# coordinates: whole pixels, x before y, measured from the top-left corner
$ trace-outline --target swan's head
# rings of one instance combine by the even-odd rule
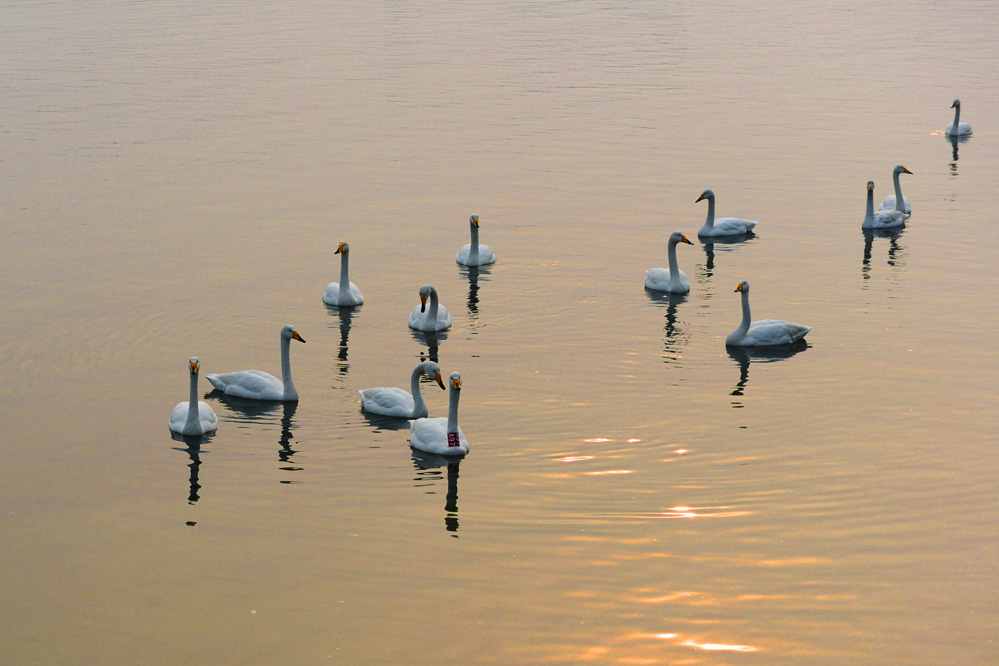
[[[954,99],[953,103],[951,108],[960,107],[960,100],[958,99]]]
[[[709,189],[702,192],[701,194],[695,202],[699,202],[706,199],[710,200],[714,200],[714,195],[712,190]]]
[[[912,172],[902,165],[898,165],[893,169],[893,174],[899,174],[903,173],[912,175]]]
[[[689,244],[693,244],[685,235],[677,231],[672,233],[669,240],[670,244],[684,243]]]
[[[442,380],[442,371],[440,367],[437,363],[431,361],[427,361],[420,364],[421,371],[434,379],[433,380],[439,385],[442,390],[446,390]]]
[[[191,374],[197,374],[199,370],[199,360],[196,356],[189,359],[189,369]]]
[[[461,390],[461,377],[459,372],[453,372],[449,377],[449,382],[452,389],[457,390]]]
[[[472,215],[470,218],[470,225],[473,227],[478,227],[479,225],[479,216],[477,215]]]
[[[335,250],[335,254],[341,253],[344,254],[349,254],[349,245],[344,242],[340,242],[336,251]]]
[[[867,188],[869,192],[873,192],[874,188],[874,182],[872,181],[868,181],[867,186]]]
[[[419,294],[421,302],[421,312],[425,312],[427,301],[432,295],[436,293],[434,288],[430,285],[427,284],[420,287],[419,290]]]
[[[735,290],[736,292],[740,292],[748,294],[749,290],[749,283],[746,281],[741,281],[737,286]]]
[[[291,325],[285,325],[281,331],[281,335],[282,339],[294,339],[304,343],[307,342],[300,335],[295,327]]]

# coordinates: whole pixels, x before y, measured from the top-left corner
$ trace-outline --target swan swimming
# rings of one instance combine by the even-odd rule
[[[351,307],[363,304],[364,300],[361,293],[355,284],[349,281],[348,270],[349,244],[341,242],[334,254],[341,254],[340,282],[331,282],[325,289],[322,299],[325,303],[332,306]]]
[[[743,317],[739,326],[729,334],[726,340],[726,345],[737,346],[768,346],[789,344],[802,340],[812,327],[805,326],[782,320],[765,319],[751,322],[751,318],[749,302],[749,284],[745,281],[741,281],[734,291],[741,292]]]
[[[905,224],[906,215],[898,210],[881,210],[875,215],[873,208],[873,201],[874,181],[869,181],[867,185],[867,195],[866,212],[864,220],[862,224],[862,229],[885,229],[899,227]]]
[[[750,233],[759,222],[756,221],[727,217],[715,219],[715,195],[711,189],[704,191],[695,202],[699,202],[704,199],[708,199],[708,210],[705,223],[698,232],[699,237],[715,237],[740,235]]]
[[[189,361],[190,383],[190,401],[178,403],[173,410],[169,419],[169,430],[184,435],[203,435],[215,431],[218,426],[218,418],[212,409],[207,403],[198,400],[197,392],[199,365],[198,357],[191,357]]]
[[[960,121],[960,108],[961,104],[959,99],[955,99],[952,104],[952,107],[955,111],[954,121],[946,126],[945,130],[945,134],[949,136],[964,136],[972,134],[972,128],[968,122],[962,123]]]
[[[410,442],[412,447],[421,451],[440,455],[457,456],[465,455],[469,449],[469,445],[464,433],[458,425],[458,408],[461,386],[461,375],[457,372],[452,372],[449,378],[450,387],[449,396],[449,408],[447,417],[423,418],[410,421],[411,429],[411,435]]]
[[[419,290],[421,305],[415,307],[409,316],[408,323],[409,327],[418,330],[428,332],[442,331],[447,329],[451,326],[452,320],[451,316],[443,305],[439,304],[438,295],[434,287],[430,285],[422,285]],[[431,301],[428,309],[427,305],[427,299]]]
[[[469,220],[471,232],[471,243],[464,245],[459,251],[456,256],[457,263],[467,266],[479,266],[491,264],[496,261],[495,255],[491,248],[487,245],[480,245],[478,240],[479,230],[479,219],[478,215],[472,215]]]
[[[292,380],[290,365],[290,340],[294,339],[304,343],[306,342],[292,325],[286,325],[281,330],[280,337],[282,381],[267,373],[257,370],[249,370],[218,374],[211,374],[206,377],[214,387],[226,394],[249,399],[279,401],[297,401],[299,397]]]
[[[694,244],[684,235],[679,231],[671,233],[668,243],[668,269],[660,268],[652,268],[647,271],[645,281],[646,288],[658,291],[674,293],[686,293],[690,291],[689,281],[685,273],[679,269],[676,257],[676,247],[678,243]]]
[[[378,387],[360,390],[361,406],[363,410],[376,414],[413,419],[417,419],[428,416],[428,410],[424,402],[420,388],[420,376],[425,373],[433,378],[442,390],[446,390],[442,380],[440,365],[431,361],[426,361],[417,365],[414,369],[411,376],[411,393],[396,387]]]
[[[897,165],[893,170],[893,182],[895,194],[886,196],[880,206],[880,210],[897,210],[907,215],[911,214],[911,206],[908,198],[902,195],[899,181],[899,177],[901,173],[912,174],[907,168],[901,165]],[[902,201],[902,206],[897,203],[898,199]]]

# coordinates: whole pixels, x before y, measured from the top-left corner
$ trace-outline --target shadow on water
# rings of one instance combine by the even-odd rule
[[[456,538],[459,527],[457,502],[458,498],[457,482],[459,477],[459,466],[461,461],[447,456],[442,456],[411,449],[413,462],[417,475],[414,479],[416,487],[432,487],[446,475],[447,487],[445,499],[445,529]],[[437,494],[432,490],[428,490],[426,494]]]
[[[460,275],[468,280],[469,286],[466,307],[469,323],[470,331],[473,335],[478,333],[479,299],[479,292],[480,288],[479,283],[480,279],[484,282],[489,281],[490,271],[488,267],[477,267],[459,266],[459,271]]]
[[[417,355],[422,361],[429,360],[439,364],[439,343],[448,337],[446,331],[436,332],[427,332],[410,329],[413,339],[427,348],[426,354],[422,351]]]
[[[249,424],[278,425],[280,429],[278,441],[278,460],[283,466],[278,467],[283,471],[292,472],[302,471],[302,467],[296,466],[293,456],[301,451],[293,446],[293,428],[296,424],[293,420],[298,407],[298,401],[262,401],[236,397],[214,390],[204,397],[216,399],[228,409],[220,416],[220,420],[244,425]],[[299,481],[281,480],[282,484],[300,483]]]
[[[737,251],[739,245],[750,242],[758,236],[752,231],[745,234],[735,236],[706,239],[699,238],[705,253],[706,259],[704,264],[698,264],[697,280],[700,284],[709,281],[713,274],[715,266],[716,253],[724,253]]]
[[[958,153],[958,146],[965,143],[969,140],[970,136],[949,136],[945,135],[945,139],[949,142],[952,148],[952,156],[950,165],[951,175],[954,176],[958,175],[957,162],[959,158]]]
[[[404,417],[395,417],[369,413],[363,410],[359,410],[362,416],[369,426],[373,428],[375,432],[384,431],[401,431],[410,429],[409,419]]]
[[[749,368],[752,363],[771,363],[785,360],[809,348],[808,343],[804,339],[790,345],[784,345],[761,347],[750,347],[726,346],[727,352],[740,368],[740,380],[734,385],[730,395],[737,397],[742,397],[749,378]],[[733,403],[733,407],[742,407],[742,403]]]
[[[865,238],[862,266],[862,276],[864,280],[870,279],[871,263],[874,242],[875,238],[887,239],[889,243],[886,264],[897,271],[905,267],[906,254],[906,248],[897,241],[904,232],[905,226],[894,229],[869,229],[861,230]]]
[[[682,352],[690,337],[683,327],[677,324],[677,307],[688,300],[688,294],[684,294],[654,291],[646,288],[646,296],[657,306],[665,306],[666,310],[664,327],[665,337],[663,345],[663,360],[667,363],[678,361],[682,358]]]
[[[330,317],[338,320],[338,324],[340,335],[339,344],[337,348],[337,361],[335,365],[341,375],[346,375],[349,369],[348,354],[348,340],[352,322],[355,315],[360,313],[361,306],[355,308],[331,306],[327,305],[327,310]]]
[[[171,431],[172,440],[185,443],[187,447],[174,447],[174,450],[186,452],[191,462],[187,465],[190,469],[188,503],[194,505],[199,501],[200,495],[199,470],[200,472],[202,446],[210,442],[215,433],[197,436],[182,435]],[[193,521],[187,524],[194,525]]]

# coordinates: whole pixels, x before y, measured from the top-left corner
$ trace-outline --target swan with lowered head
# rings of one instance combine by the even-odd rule
[[[299,396],[292,380],[290,365],[290,341],[294,339],[306,343],[293,325],[286,325],[281,330],[280,337],[282,380],[260,370],[249,370],[218,374],[211,374],[206,377],[214,387],[226,394],[247,399],[278,401],[297,401]]]
[[[192,357],[189,361],[190,383],[190,401],[178,403],[172,411],[169,421],[169,430],[184,435],[203,435],[215,431],[218,426],[218,418],[212,409],[207,403],[198,400],[197,392],[199,365],[198,357]]]
[[[428,332],[442,331],[451,327],[452,319],[444,306],[439,303],[437,291],[430,285],[422,285],[419,290],[421,305],[414,308],[409,317],[408,322],[409,327],[418,330]],[[427,304],[428,298],[430,302],[429,308]]]
[[[869,181],[867,185],[867,197],[866,212],[864,220],[862,224],[862,229],[884,229],[900,227],[905,225],[906,215],[898,210],[879,210],[875,215],[873,207],[873,197],[874,185],[873,181]]]
[[[461,375],[457,372],[452,372],[449,378],[450,388],[448,417],[424,418],[410,421],[411,429],[411,435],[410,442],[412,447],[421,451],[440,455],[457,456],[465,455],[469,449],[469,445],[464,433],[458,425],[458,407],[461,388]]]
[[[433,378],[441,388],[445,389],[442,379],[440,365],[431,361],[419,363],[413,370],[411,377],[411,393],[396,387],[378,387],[360,390],[361,408],[368,412],[388,416],[416,419],[428,416],[428,410],[423,400],[420,388],[420,376],[425,373]]]
[[[349,244],[341,242],[334,254],[341,254],[340,282],[331,282],[325,289],[322,299],[327,305],[345,307],[353,307],[363,304],[363,296],[355,284],[349,281],[348,270]]]
[[[689,281],[685,273],[679,269],[676,257],[676,247],[678,243],[694,244],[684,235],[679,231],[671,233],[668,243],[668,269],[658,268],[649,269],[646,274],[645,287],[653,290],[674,293],[686,293],[690,291]]]
[[[459,251],[456,256],[457,263],[467,266],[479,266],[491,264],[496,261],[495,255],[491,248],[487,245],[480,245],[478,240],[479,230],[479,219],[478,215],[472,215],[470,219],[471,239],[471,243],[464,245]]]
[[[711,189],[704,191],[695,202],[708,199],[708,210],[705,223],[698,232],[699,237],[717,237],[741,235],[750,233],[759,222],[755,221],[728,217],[715,219],[715,195]]]
[[[952,107],[955,111],[954,121],[946,126],[945,130],[945,134],[949,136],[964,136],[972,134],[972,128],[968,122],[962,123],[960,121],[960,106],[961,104],[959,99],[955,99],[952,104]]]
[[[911,206],[908,198],[902,195],[899,180],[900,174],[904,173],[912,175],[912,172],[902,165],[897,165],[893,170],[893,182],[895,194],[886,196],[880,206],[880,210],[897,210],[907,215],[911,214]]]
[[[782,320],[774,320],[770,319],[751,321],[749,301],[749,284],[745,281],[741,281],[734,290],[741,293],[743,318],[739,326],[726,337],[726,345],[737,346],[769,346],[789,344],[802,340],[812,327],[805,326]]]

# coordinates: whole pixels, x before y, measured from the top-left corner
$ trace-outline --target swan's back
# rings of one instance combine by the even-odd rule
[[[881,210],[874,214],[872,219],[866,219],[862,225],[862,229],[883,229],[894,228],[904,226],[906,218],[905,214],[893,209],[888,210]]]
[[[879,207],[881,211],[888,210],[896,210],[896,195],[887,195]],[[909,199],[907,196],[903,195],[904,210],[905,214],[911,214],[911,207]]]
[[[362,409],[369,412],[388,416],[405,417],[412,418],[427,415],[425,406],[422,414],[414,414],[415,402],[413,396],[408,392],[398,387],[375,387],[359,391]]]
[[[169,430],[185,435],[202,435],[216,430],[218,426],[218,418],[210,406],[203,401],[198,401],[198,422],[193,430],[186,430],[190,404],[187,400],[176,405],[171,414],[169,421]]]
[[[266,372],[255,370],[246,370],[227,373],[207,375],[207,379],[215,388],[233,396],[254,399],[283,400],[284,386],[280,380]]]
[[[450,327],[452,323],[452,318],[443,305],[438,304],[438,310],[436,323],[427,319],[431,309],[428,306],[425,311],[421,312],[421,306],[415,306],[408,319],[409,327],[416,330],[427,331],[439,331],[444,330]]]
[[[470,243],[463,246],[456,255],[456,259],[457,263],[468,266],[472,265],[479,266],[495,263],[496,259],[495,255],[491,248],[487,245],[480,244],[478,247],[479,251],[479,258],[477,263],[473,264],[469,264],[469,255],[471,251],[471,245]]]
[[[762,346],[781,345],[793,343],[803,339],[812,328],[810,327],[783,320],[765,319],[752,322],[742,341],[733,344],[743,346]]]
[[[469,449],[469,444],[459,425],[457,434],[459,441],[457,446],[448,446],[447,427],[448,419],[444,417],[436,417],[434,418],[423,418],[410,421],[411,429],[411,436],[410,441],[412,447],[425,452],[441,455],[458,456],[466,454]]]
[[[677,293],[686,293],[690,291],[689,281],[686,275],[682,270],[678,270],[677,278],[678,284],[674,290],[672,283],[672,276],[669,269],[665,268],[651,268],[646,273],[645,286],[650,289],[666,292]]]
[[[757,221],[728,217],[722,217],[714,220],[713,228],[705,224],[698,233],[699,236],[711,237],[714,236],[730,236],[746,234],[752,232],[755,227],[758,223]]]
[[[341,298],[339,282],[331,282],[325,289],[322,299],[327,305],[336,306],[358,306],[363,304],[364,300],[362,295],[358,287],[353,282],[349,282],[349,293],[345,294]]]

